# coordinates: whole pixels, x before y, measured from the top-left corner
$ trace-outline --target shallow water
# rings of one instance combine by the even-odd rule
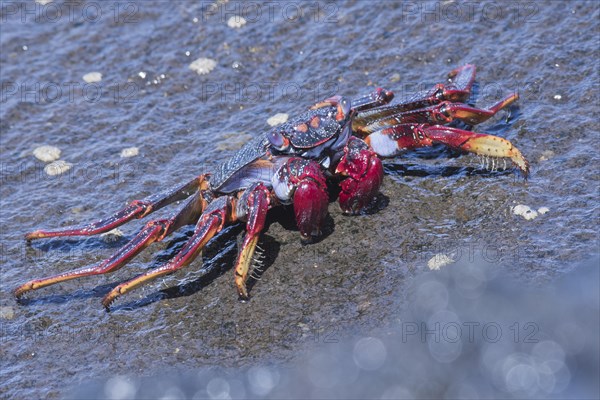
[[[446,254],[461,262],[483,259],[504,274],[534,289],[571,274],[580,260],[588,260],[598,252],[598,154],[597,149],[599,87],[599,6],[594,2],[409,2],[221,3],[212,9],[207,2],[84,2],[69,10],[62,1],[45,5],[2,1],[0,47],[2,93],[0,116],[2,174],[0,230],[2,257],[0,300],[1,318],[2,398],[58,397],[80,383],[116,375],[149,376],[165,371],[210,367],[245,368],[269,362],[288,363],[314,347],[314,340],[297,332],[335,332],[342,338],[386,327],[409,307],[406,290],[428,270],[427,262],[437,254]],[[478,131],[500,135],[512,141],[530,161],[533,173],[528,181],[511,171],[485,172],[476,158],[437,147],[385,162],[388,175],[374,214],[348,218],[332,203],[324,239],[303,247],[288,210],[274,211],[263,241],[267,268],[253,290],[250,304],[238,303],[230,270],[240,229],[230,228],[211,243],[202,258],[174,277],[131,293],[108,315],[98,302],[114,285],[164,261],[181,246],[189,230],[149,249],[116,274],[66,283],[34,293],[22,306],[15,302],[10,291],[22,281],[100,261],[125,242],[126,238],[110,243],[100,238],[39,241],[27,247],[22,234],[43,227],[51,228],[89,221],[127,203],[210,170],[248,139],[269,128],[266,119],[281,111],[293,115],[334,92],[355,96],[381,85],[401,95],[441,82],[448,71],[467,62],[478,65],[477,105],[488,105],[514,90],[521,94],[518,106],[477,127]],[[74,164],[68,172],[51,178],[31,153],[45,143],[62,149],[61,159]],[[518,204],[551,210],[531,221],[512,214],[510,208]],[[217,66],[202,77],[187,67],[200,56],[216,60]],[[234,15],[243,15],[248,23],[236,29],[226,23]],[[89,72],[101,72],[102,81],[87,85],[82,77]],[[141,226],[139,220],[121,228],[128,238]],[[120,158],[122,149],[139,147],[137,157]]]

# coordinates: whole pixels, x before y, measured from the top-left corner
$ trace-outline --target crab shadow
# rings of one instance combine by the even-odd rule
[[[92,236],[81,238],[68,238],[52,239],[44,241],[26,241],[26,255],[33,259],[40,252],[47,252],[51,251],[67,253],[71,253],[76,246],[82,253],[87,252],[97,252],[103,250],[118,249],[125,245],[130,238],[123,236],[107,239],[101,236]]]

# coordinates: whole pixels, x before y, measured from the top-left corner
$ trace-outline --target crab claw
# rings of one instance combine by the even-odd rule
[[[344,154],[341,159],[336,169],[336,174],[349,176],[340,183],[341,190],[339,197],[339,203],[343,213],[356,214],[366,207],[378,192],[380,186],[383,180],[383,169],[381,161],[365,142],[357,138],[351,138],[344,150]]]
[[[297,157],[291,157],[277,170],[271,181],[274,194],[279,201],[285,204],[293,203],[294,213],[297,225],[303,240],[310,240],[312,236],[319,236],[320,228],[327,213],[329,199],[327,189],[326,179],[321,169],[320,164],[315,161]]]
[[[319,236],[321,224],[327,214],[328,200],[328,195],[326,189],[326,184],[321,172],[316,163],[310,162],[305,167],[300,178],[293,196],[294,212],[298,228],[303,239],[308,240],[313,236]]]

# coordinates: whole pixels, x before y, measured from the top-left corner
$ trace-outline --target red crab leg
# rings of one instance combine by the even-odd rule
[[[488,109],[482,109],[471,107],[462,103],[448,103],[438,106],[441,114],[445,114],[450,121],[457,119],[471,125],[482,123],[492,117],[498,112],[504,108],[514,103],[519,97],[518,93],[513,93]]]
[[[248,294],[246,286],[246,281],[250,265],[258,242],[259,236],[263,229],[270,201],[270,192],[264,184],[259,183],[246,190],[238,203],[238,208],[243,207],[247,215],[246,230],[247,232],[239,252],[234,270],[235,276],[235,282],[241,300],[248,300]]]
[[[527,177],[529,170],[529,164],[518,149],[509,141],[503,138],[492,135],[472,132],[450,127],[439,125],[430,126],[425,124],[416,125],[408,124],[402,124],[375,132],[368,136],[365,140],[377,154],[383,157],[395,156],[404,150],[430,146],[435,143],[440,143],[452,148],[461,150],[484,156],[503,158],[509,158],[523,173]]]
[[[274,202],[286,202],[293,201],[294,211],[296,222],[303,240],[307,240],[320,234],[320,227],[327,213],[328,199],[326,181],[318,162],[297,157],[290,157],[285,162],[275,173],[272,180],[273,189],[270,193],[262,183],[250,188],[240,197],[237,208],[238,212],[247,216],[246,235],[238,256],[235,269],[235,280],[239,295],[242,300],[248,299],[246,284],[247,275],[259,235],[264,226],[264,222],[269,205]]]
[[[109,231],[135,218],[141,218],[171,203],[185,199],[203,186],[207,186],[206,177],[207,176],[203,175],[183,185],[172,188],[158,194],[150,196],[142,200],[134,200],[129,205],[107,218],[79,227],[71,227],[55,230],[39,230],[29,233],[25,237],[27,240],[65,236],[93,235]]]
[[[344,153],[336,169],[336,174],[340,174],[349,177],[342,181],[340,185],[342,190],[339,195],[339,203],[343,212],[348,213],[355,214],[361,211],[373,198],[378,192],[383,180],[383,169],[381,161],[365,142],[358,138],[352,137],[344,149]]]
[[[364,127],[378,120],[395,116],[408,111],[417,110],[430,107],[444,101],[463,102],[469,98],[475,77],[475,65],[468,64],[454,70],[449,73],[449,85],[437,84],[431,89],[418,92],[405,99],[402,99],[399,103],[388,106],[365,110],[361,109],[357,116],[354,118],[352,128],[356,132],[368,133],[363,131]]]
[[[155,241],[159,241],[182,226],[192,223],[196,221],[206,203],[202,199],[200,192],[197,192],[195,196],[189,200],[177,215],[169,219],[149,221],[143,229],[128,243],[121,248],[109,258],[99,264],[90,267],[86,267],[44,278],[32,280],[18,287],[14,293],[17,298],[21,297],[24,293],[58,283],[82,277],[109,273],[116,271],[122,267],[145,248]]]
[[[216,199],[208,205],[197,224],[194,233],[181,250],[177,253],[173,259],[164,265],[149,271],[135,278],[120,284],[111,290],[104,298],[102,302],[105,308],[109,309],[110,305],[116,298],[149,281],[174,272],[186,266],[194,260],[209,240],[217,233],[222,230],[225,223],[231,221],[232,198],[223,196]]]
[[[393,116],[380,119],[360,128],[360,132],[364,135],[386,128],[401,124],[407,124],[411,123],[416,124],[422,123],[433,124],[446,124],[451,122],[456,119],[472,125],[483,122],[494,116],[499,111],[515,102],[518,98],[518,93],[513,93],[488,109],[474,108],[462,103],[455,103],[446,101],[434,106],[416,110],[403,112]]]

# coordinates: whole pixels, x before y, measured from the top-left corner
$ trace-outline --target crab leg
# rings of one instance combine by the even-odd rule
[[[102,302],[104,306],[108,309],[113,301],[119,296],[126,293],[139,286],[158,277],[172,273],[186,266],[194,260],[206,244],[216,233],[220,232],[226,222],[232,222],[232,197],[223,196],[216,199],[208,205],[207,209],[203,212],[196,226],[194,233],[185,245],[175,256],[171,261],[160,267],[156,268],[126,282],[120,284],[111,290],[104,298]]]
[[[488,109],[483,109],[472,107],[462,103],[455,103],[446,101],[434,106],[416,110],[404,112],[388,117],[379,119],[357,128],[358,132],[364,135],[386,128],[401,124],[418,123],[437,124],[447,124],[457,119],[472,125],[481,123],[492,117],[499,111],[513,103],[518,99],[518,93],[513,93],[494,105]]]
[[[457,119],[471,125],[482,123],[492,117],[498,112],[504,108],[514,103],[519,98],[518,93],[513,93],[488,109],[482,109],[471,107],[462,103],[444,103],[439,106],[439,112],[445,115],[450,121]]]
[[[285,158],[283,165],[276,162],[275,165],[282,165],[273,172],[271,180],[273,187],[272,193],[263,183],[257,183],[246,190],[238,200],[236,210],[238,218],[247,220],[246,227],[247,232],[239,253],[235,269],[235,281],[240,299],[244,300],[248,299],[246,284],[248,274],[260,233],[263,229],[267,212],[271,204],[286,203],[293,202],[295,218],[299,230],[303,240],[308,240],[313,236],[319,235],[322,222],[327,212],[328,202],[328,194],[326,190],[326,181],[318,163],[314,161],[296,157]]]
[[[247,215],[246,230],[247,232],[239,252],[234,270],[235,276],[235,281],[240,299],[244,300],[248,299],[248,294],[246,286],[246,280],[260,234],[264,227],[266,217],[269,206],[271,194],[264,184],[258,183],[246,190],[238,203],[238,209]]]
[[[155,241],[160,241],[165,237],[182,226],[196,221],[206,204],[199,191],[195,196],[189,200],[176,216],[168,219],[149,221],[141,231],[128,243],[121,248],[109,258],[97,265],[85,267],[48,277],[39,279],[32,280],[18,287],[14,293],[17,298],[21,297],[24,293],[58,283],[82,277],[109,273],[116,271],[122,267],[145,248]]]
[[[454,70],[449,73],[449,84],[437,84],[431,89],[418,92],[407,98],[401,100],[397,103],[389,106],[373,108],[374,107],[362,107],[358,109],[359,113],[354,119],[352,127],[353,131],[367,133],[362,131],[364,127],[376,121],[395,116],[406,112],[430,107],[445,101],[456,102],[465,102],[470,96],[473,83],[475,79],[475,65],[468,64]]]
[[[472,132],[450,127],[439,125],[430,126],[426,124],[415,125],[409,124],[400,124],[393,127],[384,129],[371,134],[365,140],[377,154],[383,157],[395,156],[404,150],[430,146],[436,143],[440,143],[452,148],[473,153],[477,155],[510,159],[523,173],[527,177],[529,170],[529,164],[518,149],[509,141],[503,138],[492,135]]]
[[[171,203],[185,199],[199,189],[203,189],[207,187],[208,183],[206,179],[207,175],[202,175],[185,184],[169,189],[159,194],[153,195],[141,200],[134,200],[127,206],[107,218],[78,227],[72,227],[56,230],[39,230],[29,233],[24,237],[28,240],[65,236],[93,235],[109,231],[135,218],[141,218]]]

